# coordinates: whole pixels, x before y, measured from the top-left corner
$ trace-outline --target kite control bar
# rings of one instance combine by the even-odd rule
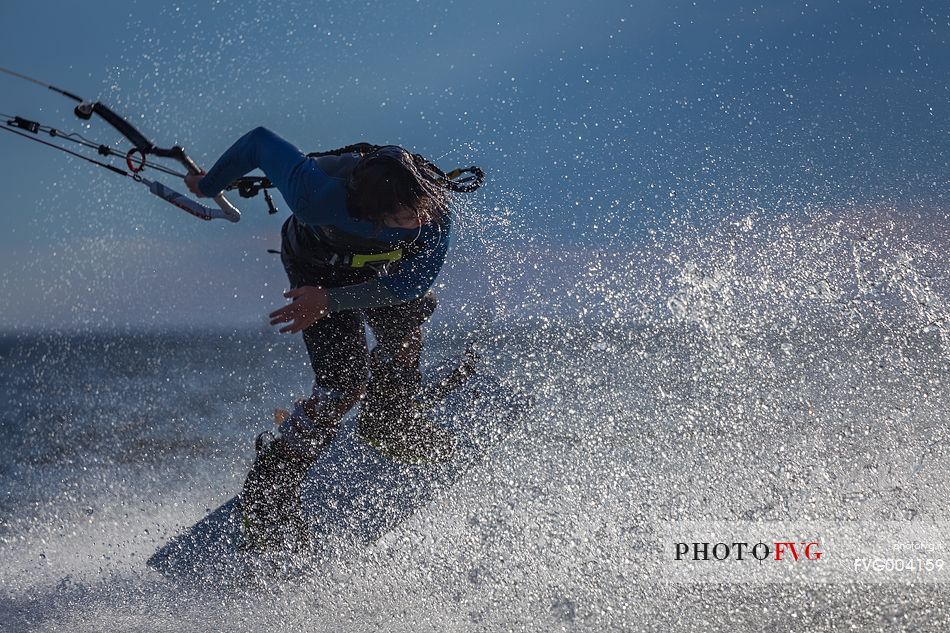
[[[60,150],[129,177],[146,185],[150,192],[177,207],[203,220],[220,218],[237,223],[242,215],[221,193],[213,198],[218,208],[206,206],[158,182],[148,180],[138,174],[147,166],[167,174],[183,177],[184,175],[148,161],[148,155],[176,160],[191,174],[201,173],[200,169],[181,147],[159,148],[125,119],[100,102],[86,102],[75,94],[7,69],[0,67],[0,72],[38,84],[78,102],[74,112],[80,119],[89,120],[95,113],[135,146],[123,155],[109,146],[94,143],[74,134],[64,133],[60,131],[20,117],[14,117],[6,121],[6,127],[0,128]],[[59,137],[87,147],[94,147],[101,156],[124,156],[128,171],[72,151],[64,147],[33,137],[40,132],[46,132],[52,137]]]

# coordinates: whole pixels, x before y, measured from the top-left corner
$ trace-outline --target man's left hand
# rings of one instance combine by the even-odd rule
[[[294,333],[302,331],[317,321],[329,314],[329,299],[325,290],[318,286],[305,286],[284,292],[285,297],[292,299],[292,303],[269,314],[271,326],[281,323],[288,323],[290,324],[280,329],[279,333]]]
[[[203,171],[195,174],[191,173],[184,176],[185,183],[191,193],[200,198],[206,197],[200,190],[198,186],[200,180],[204,177],[205,173]]]

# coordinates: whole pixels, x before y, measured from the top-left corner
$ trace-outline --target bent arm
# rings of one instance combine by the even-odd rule
[[[297,199],[304,188],[304,180],[301,176],[301,168],[309,160],[302,152],[290,143],[266,128],[258,127],[238,139],[218,160],[198,184],[200,191],[206,196],[215,196],[236,179],[255,169],[261,169],[267,177],[278,188],[285,199],[291,204]],[[322,174],[319,170],[307,172]],[[320,183],[308,183],[310,187]]]
[[[329,299],[329,308],[331,312],[355,309],[368,309],[405,303],[423,296],[433,284],[444,263],[448,249],[450,232],[448,225],[437,229],[427,246],[420,252],[400,261],[398,271],[394,274],[359,284],[337,288],[326,288]]]

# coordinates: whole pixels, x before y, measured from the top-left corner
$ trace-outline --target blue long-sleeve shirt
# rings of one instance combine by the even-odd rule
[[[441,224],[427,224],[418,229],[378,227],[371,222],[354,219],[347,211],[346,179],[328,174],[318,163],[288,142],[267,129],[259,127],[246,134],[231,146],[199,182],[198,186],[203,194],[213,197],[234,180],[255,169],[261,169],[281,193],[297,219],[314,228],[329,226],[340,232],[385,243],[395,248],[413,242],[412,253],[402,258],[395,273],[360,284],[339,288],[327,288],[331,311],[360,308],[369,308],[402,303],[420,297],[430,288],[444,263],[450,239],[451,219],[449,213]]]

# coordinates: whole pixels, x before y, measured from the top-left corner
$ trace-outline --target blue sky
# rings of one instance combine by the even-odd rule
[[[40,1],[5,7],[0,40],[0,64],[111,105],[161,144],[177,140],[206,166],[238,136],[256,125],[268,126],[307,150],[337,147],[358,140],[405,144],[448,167],[477,163],[488,171],[491,185],[476,197],[463,249],[498,240],[518,241],[540,252],[639,242],[645,225],[670,221],[717,222],[758,209],[787,211],[812,205],[875,204],[946,209],[950,155],[950,10],[945,3],[871,2],[563,2],[131,2],[61,3]],[[0,173],[4,174],[0,239],[0,328],[165,326],[179,324],[251,323],[277,303],[283,278],[264,250],[275,245],[280,220],[267,216],[261,200],[241,201],[246,216],[239,225],[199,222],[154,199],[133,183],[9,135],[0,136]],[[66,99],[24,82],[0,76],[0,112],[30,117],[69,130],[81,130]],[[117,140],[104,125],[94,123],[83,132],[96,140]]]

